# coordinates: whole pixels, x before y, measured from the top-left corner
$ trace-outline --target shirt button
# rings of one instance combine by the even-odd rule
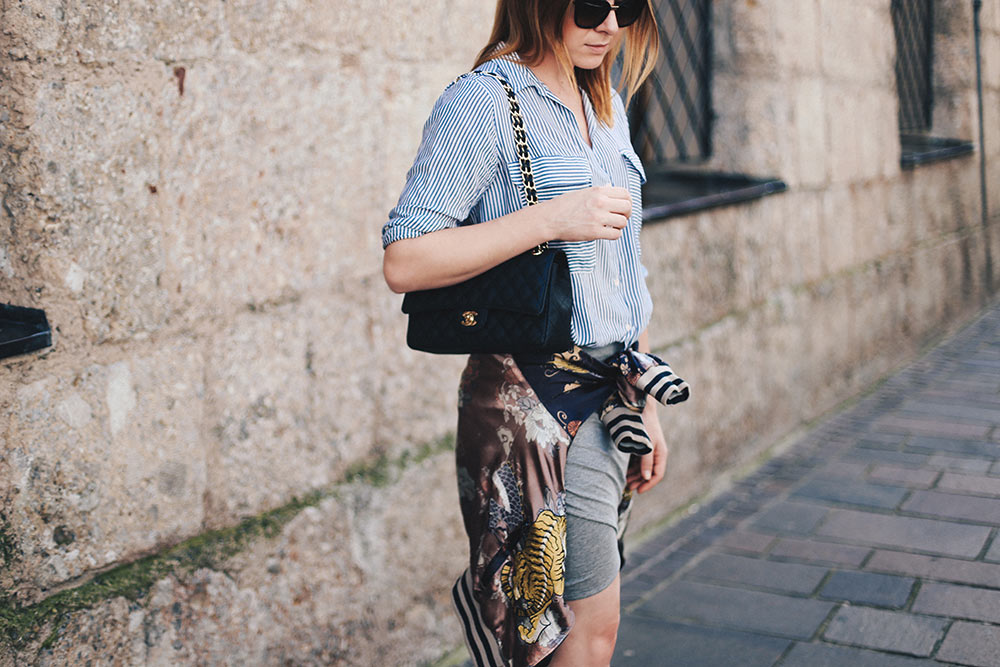
[[[618,278],[614,278],[612,282],[612,285],[616,288],[620,287],[620,281]]]

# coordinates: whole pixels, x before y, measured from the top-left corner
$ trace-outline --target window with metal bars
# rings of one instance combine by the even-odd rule
[[[933,84],[935,0],[891,0],[891,14],[897,49],[897,55],[895,67],[899,102],[898,120],[902,152],[901,166],[908,169],[924,163],[971,153],[974,149],[970,141],[929,136],[933,126],[934,91]]]
[[[899,102],[899,128],[902,133],[916,133],[930,131],[932,123],[933,99],[932,77],[933,55],[933,0],[893,0],[891,4],[892,21],[897,45],[896,73]]]
[[[661,49],[655,69],[636,95],[632,104],[630,123],[633,144],[645,163],[651,165],[697,161],[708,157],[711,153],[711,0],[651,0],[660,32]]]
[[[698,167],[712,155],[712,122],[714,118],[711,96],[712,62],[712,0],[650,0],[658,23],[661,48],[654,70],[633,99],[630,111],[630,125],[633,145],[646,166],[648,180],[643,191],[643,213],[646,220],[661,219],[714,207],[747,201],[788,189],[784,182],[775,178],[756,178],[748,175],[704,171]]]

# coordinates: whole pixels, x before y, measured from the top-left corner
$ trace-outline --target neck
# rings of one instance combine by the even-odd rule
[[[567,78],[563,69],[552,51],[547,51],[539,63],[530,67],[535,76],[545,84],[555,95],[564,100],[580,97],[579,89]]]

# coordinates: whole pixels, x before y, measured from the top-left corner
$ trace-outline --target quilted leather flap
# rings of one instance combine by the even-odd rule
[[[540,314],[544,308],[547,287],[556,277],[558,272],[564,272],[568,277],[568,266],[565,254],[561,251],[549,249],[539,255],[523,253],[476,277],[453,286],[445,288],[406,293],[402,306],[403,313],[411,313],[440,310],[500,309],[532,315]]]

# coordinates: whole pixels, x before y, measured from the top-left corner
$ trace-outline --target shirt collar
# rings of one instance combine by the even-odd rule
[[[555,97],[545,84],[525,65],[518,62],[518,55],[516,53],[500,58],[494,58],[485,62],[477,69],[499,73],[505,77],[514,90],[515,94],[528,87],[535,87],[540,94]]]

